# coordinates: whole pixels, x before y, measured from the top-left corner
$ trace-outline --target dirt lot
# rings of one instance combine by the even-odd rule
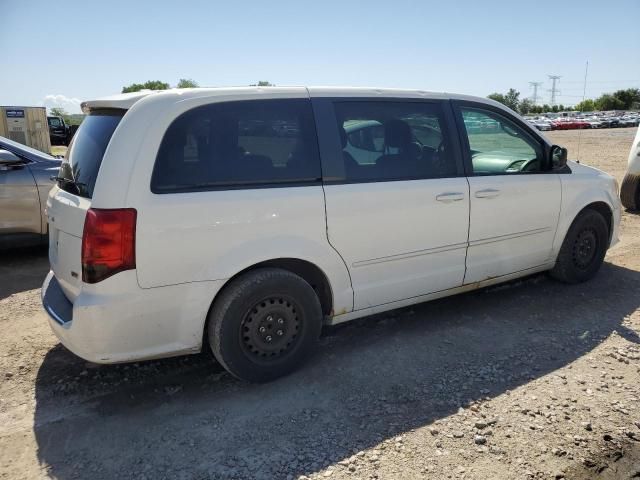
[[[318,354],[308,365],[289,377],[267,385],[247,385],[232,378],[213,362],[209,354],[123,366],[95,366],[75,357],[58,344],[47,324],[39,300],[39,286],[48,269],[45,251],[13,252],[0,256],[0,385],[0,478],[112,479],[317,478],[386,479],[441,478],[492,479],[573,478],[627,479],[640,477],[640,217],[625,212],[622,227],[623,241],[608,254],[606,263],[595,280],[579,286],[562,285],[540,275],[506,285],[375,316],[325,331]],[[571,159],[578,153],[583,163],[603,168],[621,179],[634,129],[549,133],[555,142],[569,146]]]

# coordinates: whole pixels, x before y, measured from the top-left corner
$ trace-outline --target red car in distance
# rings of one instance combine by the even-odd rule
[[[552,121],[553,128],[556,130],[562,130],[575,129],[590,128],[591,125],[587,122],[583,120],[579,119],[567,118],[560,118]]]

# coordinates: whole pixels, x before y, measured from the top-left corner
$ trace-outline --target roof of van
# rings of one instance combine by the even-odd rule
[[[154,90],[143,90],[136,92],[103,97],[83,102],[80,107],[86,113],[93,109],[107,108],[128,109],[140,100],[148,96],[163,97],[169,102],[174,102],[178,96],[184,99],[196,97],[211,96],[257,94],[284,96],[291,94],[299,97],[305,90],[311,97],[379,97],[453,99],[479,101],[495,105],[504,108],[502,104],[489,99],[464,95],[420,90],[362,87],[331,87],[275,86],[263,87],[252,86],[248,87],[221,87]]]

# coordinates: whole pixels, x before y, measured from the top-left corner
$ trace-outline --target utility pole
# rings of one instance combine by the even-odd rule
[[[533,92],[532,101],[534,105],[537,105],[538,101],[538,87],[542,85],[542,82],[529,82],[529,85],[533,87]]]
[[[586,96],[587,78],[588,72],[588,68],[589,64],[587,60],[585,67],[584,83],[583,90],[582,105],[584,105],[584,103]]]
[[[552,106],[556,105],[556,96],[561,92],[557,89],[556,85],[557,81],[561,78],[561,76],[555,75],[548,75],[548,77],[552,82],[552,86],[550,90],[548,90],[551,94],[551,99],[550,101]]]

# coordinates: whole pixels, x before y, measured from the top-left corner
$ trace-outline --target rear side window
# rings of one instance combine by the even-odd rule
[[[314,121],[309,101],[304,99],[286,99],[282,100],[259,100],[217,103],[196,108],[180,116],[171,124],[162,141],[156,160],[151,183],[151,190],[155,193],[186,192],[191,191],[272,186],[293,186],[320,182],[321,172]]]
[[[124,110],[111,110],[92,111],[83,121],[75,135],[60,169],[58,184],[62,189],[86,198],[92,198],[98,173],[105,151],[114,131],[125,113]]]
[[[441,107],[438,103],[418,102],[359,101],[355,102],[335,102],[336,118],[341,141],[346,180],[356,182],[422,179],[456,176],[457,169]]]

